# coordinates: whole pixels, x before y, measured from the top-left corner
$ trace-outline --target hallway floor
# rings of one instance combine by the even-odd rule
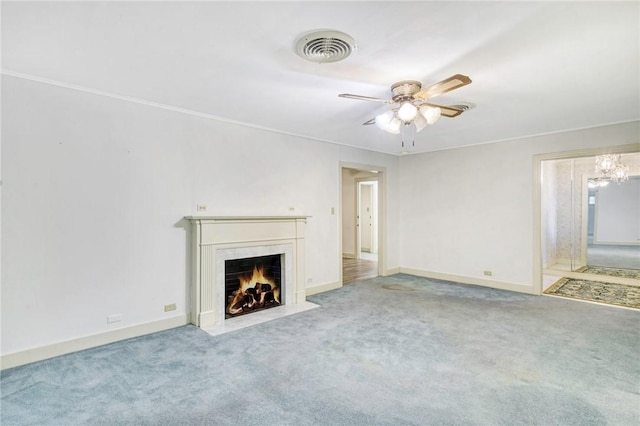
[[[343,285],[357,280],[375,277],[378,276],[378,269],[377,254],[361,253],[361,259],[347,258],[343,258]]]

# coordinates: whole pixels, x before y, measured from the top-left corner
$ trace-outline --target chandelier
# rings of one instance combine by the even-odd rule
[[[621,163],[621,154],[605,154],[603,155],[596,156],[595,163],[595,171],[601,175],[597,178],[593,180],[601,181],[599,182],[610,181],[620,183],[628,180],[629,167]]]
[[[589,179],[588,182],[588,188],[591,189],[596,189],[598,188],[607,186],[610,182],[609,180],[601,178],[602,177],[596,177],[598,178]]]

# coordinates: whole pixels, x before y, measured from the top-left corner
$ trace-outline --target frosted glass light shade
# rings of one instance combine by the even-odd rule
[[[375,117],[375,122],[376,126],[383,130],[387,131],[389,126],[389,124],[394,117],[394,115],[392,111],[388,111]]]
[[[428,124],[433,124],[438,120],[441,115],[441,109],[437,107],[432,107],[428,105],[424,105],[420,107],[420,112],[424,117],[427,121]]]
[[[426,119],[422,114],[417,114],[414,120],[415,128],[416,126],[416,131],[419,132],[423,129],[428,125],[428,123]]]
[[[390,133],[397,134],[400,132],[401,120],[396,117],[393,111],[388,111],[375,117],[375,123],[377,127]]]
[[[400,133],[400,128],[402,124],[402,121],[396,117],[395,117],[393,118],[392,118],[387,129],[386,129],[389,133],[398,134]]]
[[[416,106],[409,102],[404,102],[398,110],[397,114],[399,119],[406,123],[411,122],[416,116],[418,114],[418,110]]]

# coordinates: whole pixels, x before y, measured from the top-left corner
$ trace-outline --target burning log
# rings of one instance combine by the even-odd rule
[[[243,277],[239,277],[240,284],[237,290],[232,293],[227,304],[226,313],[233,316],[252,310],[259,308],[263,308],[267,305],[280,304],[280,291],[273,281],[265,277],[262,269],[255,266],[252,276]]]

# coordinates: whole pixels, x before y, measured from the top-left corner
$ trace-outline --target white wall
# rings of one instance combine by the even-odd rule
[[[339,214],[331,215],[331,207],[339,206],[341,163],[374,165],[386,168],[386,265],[389,269],[402,267],[472,278],[482,277],[482,270],[493,270],[492,281],[512,283],[526,290],[532,286],[533,241],[533,155],[542,153],[638,143],[640,130],[637,122],[399,158],[245,127],[16,78],[2,76],[2,162],[3,180],[2,223],[2,355],[187,313],[188,262],[187,225],[182,217],[195,213],[195,204],[207,204],[211,215],[287,214],[289,206],[310,217],[307,236],[307,276],[317,288],[339,280]],[[123,322],[106,325],[106,315],[122,313]],[[176,302],[178,310],[164,314],[162,305]]]
[[[557,228],[558,208],[558,188],[557,184],[558,180],[557,172],[557,168],[553,161],[547,161],[542,163],[542,187],[541,192],[542,232],[541,239],[543,269],[557,263],[558,249],[557,251],[558,232]]]
[[[289,207],[295,207],[295,213],[310,215],[307,227],[306,272],[315,287],[339,281],[339,233],[340,161],[385,166],[390,187],[396,186],[396,157],[250,128],[16,78],[2,76],[3,205],[2,218],[2,354],[9,354],[133,325],[155,321],[188,313],[188,224],[182,217],[196,213],[196,204],[206,204],[210,215],[290,214]],[[398,267],[396,214],[390,210],[387,225],[389,230],[387,266]],[[107,325],[106,316],[122,313],[122,322]],[[163,305],[177,302],[177,311],[164,313]],[[398,201],[392,189],[388,194],[391,206]]]
[[[401,157],[399,183],[402,250],[400,263],[402,267],[425,272],[469,277],[471,281],[485,278],[518,286],[523,291],[533,291],[533,180],[534,155],[539,154],[620,145],[637,144],[639,139],[639,122],[628,123],[464,148]],[[483,276],[485,270],[493,271],[491,277]]]

